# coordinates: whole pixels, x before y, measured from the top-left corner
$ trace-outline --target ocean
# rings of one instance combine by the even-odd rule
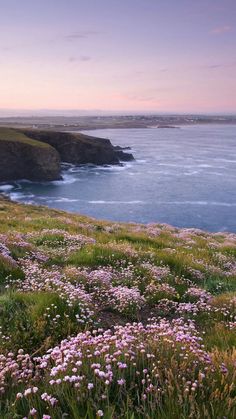
[[[45,205],[102,219],[117,221],[149,223],[166,223],[179,227],[193,227],[213,231],[227,231],[236,232],[236,125],[194,125],[177,128],[119,129],[112,129],[89,131],[84,133],[110,139],[114,145],[129,146],[136,160],[119,166],[112,166],[100,167],[89,165],[81,166],[63,165],[63,180],[47,183],[34,183],[27,181],[18,181],[0,185],[0,191],[4,191],[14,200],[21,202]]]

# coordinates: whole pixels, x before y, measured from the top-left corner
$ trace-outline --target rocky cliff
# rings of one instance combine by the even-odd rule
[[[108,139],[93,137],[82,134],[74,134],[62,132],[44,131],[40,130],[0,128],[0,182],[19,179],[27,179],[35,181],[48,181],[60,179],[60,171],[61,161],[74,164],[85,164],[90,163],[98,165],[109,164],[117,164],[121,161],[133,160],[132,154],[123,152],[120,147],[114,147]]]
[[[5,181],[23,179],[21,178],[37,181],[48,181],[60,179],[60,157],[58,152],[51,146],[28,138],[24,135],[12,129],[0,129],[0,181]]]
[[[35,130],[23,130],[24,134],[33,139],[49,144],[57,150],[60,155],[62,161],[64,162],[76,164],[83,164],[90,163],[98,165],[109,164],[117,164],[121,161],[133,160],[132,154],[123,152],[112,145],[109,139],[94,137],[82,134],[75,134],[63,132],[58,132]]]

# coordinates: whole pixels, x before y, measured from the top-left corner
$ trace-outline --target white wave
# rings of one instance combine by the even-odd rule
[[[198,167],[204,168],[208,168],[215,167],[209,164],[197,164]]]
[[[102,171],[106,171],[104,172],[108,171],[117,172],[126,170],[131,167],[133,166],[129,163],[125,163],[127,164],[118,165],[104,166],[98,167],[97,165],[96,170]]]
[[[176,163],[158,163],[158,166],[164,166],[176,168],[194,169],[199,169],[197,168],[205,169],[209,169],[213,168],[218,169],[225,169],[225,167],[223,166],[214,165],[206,164],[181,164],[181,161],[180,164]]]
[[[72,202],[77,202],[80,200],[76,199],[72,199],[64,197],[60,197],[62,198],[51,199],[50,201],[48,200],[47,202],[69,202],[67,203]]]
[[[92,201],[88,201],[88,203],[93,204],[113,204],[111,205],[116,204],[114,205],[121,204],[142,204],[145,202],[143,201],[138,200],[130,201],[113,201],[97,200],[90,200]]]
[[[213,201],[158,201],[157,204],[172,205],[193,205],[212,206],[219,206],[232,207],[236,206],[236,202],[234,203],[221,202]]]
[[[75,165],[71,163],[63,162],[62,161],[61,165],[62,169],[66,168],[65,169],[74,167]]]
[[[196,171],[186,172],[182,173],[186,176],[191,176],[197,174],[199,174],[199,171],[195,170]]]
[[[40,183],[40,181],[36,182],[38,181],[32,181],[28,179],[21,179],[18,181],[19,185],[23,183],[24,184],[31,184]]]
[[[194,166],[190,165],[179,164],[169,163],[158,163],[159,166],[174,167],[179,167],[184,168],[182,167],[189,168],[195,167],[195,164]]]
[[[6,192],[11,190],[15,187],[13,185],[9,185],[7,184],[5,185],[0,185],[0,191],[1,191],[5,192],[6,190]]]
[[[78,167],[73,167],[67,170],[69,171],[66,172],[73,173],[79,173],[84,172],[84,168]],[[66,176],[65,172],[64,175],[65,176]]]
[[[212,158],[213,161],[217,161],[229,163],[234,163],[235,165],[236,161],[236,160],[227,159],[223,158]]]
[[[225,176],[225,173],[215,172],[205,172],[205,175],[212,176]],[[229,178],[236,177],[234,175],[230,176],[227,174],[227,178]]]
[[[53,181],[48,184],[58,185],[69,184],[75,183],[77,180],[77,178],[70,175],[64,174],[62,179],[60,180]]]
[[[34,198],[36,196],[33,194],[24,194],[21,192],[11,192],[9,195],[12,200],[15,201],[22,200],[26,200]]]

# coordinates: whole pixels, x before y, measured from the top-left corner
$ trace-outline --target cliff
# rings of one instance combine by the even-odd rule
[[[48,181],[60,179],[60,157],[58,152],[54,148],[47,144],[28,138],[23,134],[13,129],[1,128],[0,131],[0,181],[5,181],[21,179],[27,179],[35,181]]]
[[[62,161],[65,162],[75,164],[84,164],[89,163],[98,165],[109,164],[117,164],[121,161],[134,160],[132,154],[123,152],[112,145],[109,139],[100,138],[86,135],[79,133],[74,134],[70,133],[35,130],[27,130],[29,129],[21,131],[26,135],[32,139],[40,141],[49,144],[57,150],[60,155]]]
[[[120,161],[126,161],[134,159],[132,154],[123,152],[120,148],[114,147],[108,139],[93,137],[82,134],[74,134],[62,132],[44,131],[40,130],[0,128],[0,182],[5,181],[21,179],[23,178],[35,181],[48,181],[60,179],[60,161],[75,164],[85,164],[90,163],[98,165],[109,164],[119,164]]]

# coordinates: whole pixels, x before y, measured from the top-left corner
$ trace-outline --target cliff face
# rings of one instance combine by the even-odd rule
[[[24,134],[33,139],[49,144],[59,152],[61,159],[64,162],[76,164],[83,164],[90,163],[98,165],[107,164],[117,164],[121,161],[133,160],[132,154],[118,150],[111,144],[110,140],[106,139],[89,136],[82,134],[74,134],[62,132],[43,131],[31,130],[23,130]]]
[[[38,181],[48,181],[60,179],[60,157],[57,151],[48,145],[42,145],[36,141],[28,140],[15,134],[14,130],[4,132],[0,132],[0,181],[5,181],[21,179],[26,179]]]

